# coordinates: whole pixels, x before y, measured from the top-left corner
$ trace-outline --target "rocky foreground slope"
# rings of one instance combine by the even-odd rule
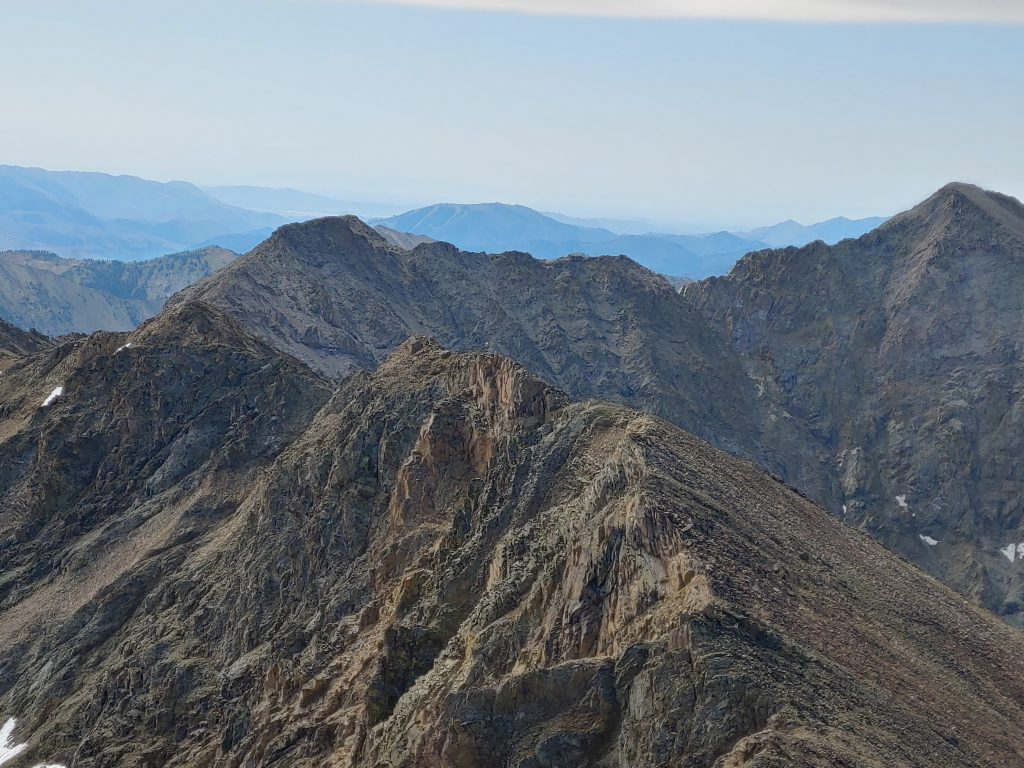
[[[249,334],[220,310],[193,302],[168,311],[129,337],[102,334],[63,344],[17,363],[0,378],[0,399],[9,404],[0,435],[0,714],[20,718],[16,738],[31,746],[19,759],[83,766],[517,766],[1014,766],[1024,762],[1024,681],[1014,673],[1024,652],[1024,637],[762,472],[651,416],[602,402],[575,403],[506,358],[488,354],[455,354],[422,337],[405,343],[375,371],[355,373],[331,394],[324,378]]]
[[[727,277],[684,286],[684,294],[728,337],[761,392],[764,438],[786,462],[785,477],[838,515],[1020,626],[1024,626],[1024,311],[1024,207],[1017,200],[956,183],[866,236],[830,247],[818,242],[804,248],[750,254]]]

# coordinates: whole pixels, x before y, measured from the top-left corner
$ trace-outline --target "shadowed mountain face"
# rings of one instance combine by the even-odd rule
[[[858,241],[752,254],[728,278],[687,286],[680,297],[660,279],[626,259],[574,257],[543,263],[521,254],[466,254],[440,242],[404,252],[355,219],[327,219],[283,228],[260,248],[179,297],[178,302],[199,299],[222,308],[265,341],[330,375],[377,366],[408,334],[431,334],[455,349],[490,349],[510,356],[577,397],[598,397],[641,407],[693,432],[721,448],[756,461],[831,510],[1010,621],[1021,624],[1021,490],[1013,458],[1018,454],[1018,339],[1022,322],[1019,225],[1016,203],[957,185]]]
[[[786,460],[786,477],[852,525],[863,528],[890,547],[1020,625],[1024,623],[1024,481],[1019,458],[1024,454],[1024,210],[1016,200],[960,184],[946,187],[924,203],[856,241],[750,254],[727,277],[684,286],[684,295],[727,335],[761,390],[766,441]]]
[[[62,258],[43,251],[0,251],[0,316],[22,327],[34,328],[53,336],[71,333],[86,333],[98,330],[124,331],[137,327],[142,321],[155,315],[172,294],[210,274],[233,260],[237,254],[221,248],[210,247],[199,250],[174,254],[144,261],[130,262]]]
[[[0,517],[7,543],[0,552],[0,710],[20,716],[16,741],[30,744],[24,757],[90,768],[160,765],[527,767],[560,766],[1009,766],[1024,761],[1024,684],[1010,671],[1024,652],[1024,637],[747,463],[728,456],[656,418],[602,402],[575,403],[504,357],[452,353],[425,339],[411,339],[372,373],[355,373],[330,395],[324,379],[249,334],[224,313],[196,302],[174,307],[128,337],[99,333],[20,361],[0,378]],[[59,384],[63,392],[44,407],[40,396]]]
[[[328,218],[280,228],[272,238],[224,270],[174,297],[177,305],[197,300],[220,307],[260,338],[330,376],[344,375],[357,367],[375,369],[409,334],[431,335],[455,350],[491,350],[508,356],[578,397],[595,397],[635,404],[735,451],[762,458],[754,407],[757,392],[728,346],[665,280],[625,258],[571,257],[545,262],[521,253],[494,255],[462,252],[445,243],[422,244],[410,252],[389,244],[382,236],[356,218]]]

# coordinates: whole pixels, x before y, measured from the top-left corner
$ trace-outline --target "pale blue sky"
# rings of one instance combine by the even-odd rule
[[[791,217],[804,220],[889,213],[908,206],[949,180],[966,180],[1024,197],[1024,26],[1011,24],[840,24],[672,19],[589,18],[318,0],[126,1],[0,0],[0,74],[4,106],[0,124],[0,162],[60,169],[98,170],[210,184],[237,183],[289,186],[356,199],[407,203],[505,201],[579,215],[645,216],[703,227],[756,225]],[[992,18],[1011,19],[1018,4],[991,0],[972,6],[964,0],[959,7],[992,7]],[[847,14],[870,6],[857,0],[832,0]],[[421,0],[427,4],[488,5],[487,0]],[[562,0],[562,10],[573,12],[592,0]],[[635,8],[664,8],[673,2],[642,0]],[[597,0],[596,6],[614,14],[621,4]],[[528,10],[535,0],[498,0]],[[747,0],[728,0],[740,15]],[[806,0],[778,0],[792,9]]]

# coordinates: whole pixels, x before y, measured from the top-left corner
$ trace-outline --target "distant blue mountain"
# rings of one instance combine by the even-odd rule
[[[135,260],[182,250],[220,235],[270,228],[285,222],[285,218],[225,204],[186,182],[161,183],[128,176],[114,176],[100,173],[60,172],[0,165],[0,249],[48,250],[70,258],[104,258]]]
[[[490,203],[486,204],[438,204],[374,222],[395,230],[421,235],[452,243],[465,250],[490,252],[523,251],[544,259],[557,258],[573,252],[594,255],[626,255],[652,270],[663,274],[696,278],[725,272],[745,253],[767,247],[764,243],[725,233],[706,235],[618,234],[606,228],[581,226],[557,219],[524,206]]]
[[[740,234],[745,237],[762,241],[773,247],[802,246],[820,239],[830,245],[845,239],[856,238],[876,228],[887,221],[887,217],[875,217],[853,220],[843,217],[839,217],[806,226],[792,220],[788,220],[772,226],[755,229]]]
[[[501,204],[438,204],[385,218],[371,218],[372,214],[393,210],[386,205],[348,202],[296,190],[239,186],[202,189],[183,181],[163,183],[127,176],[0,166],[0,250],[46,250],[65,257],[137,260],[210,245],[247,253],[281,224],[315,216],[353,213],[396,231],[450,242],[468,251],[525,251],[539,258],[557,258],[573,252],[594,255],[625,255],[661,274],[697,279],[728,272],[736,261],[749,251],[824,240],[829,243],[860,235],[884,221],[880,218],[852,221],[842,217],[807,226],[792,221],[740,233],[684,234],[641,232],[643,220],[583,219],[541,213],[525,206]]]
[[[544,259],[557,258],[573,252],[594,255],[626,255],[650,269],[663,274],[695,279],[727,273],[736,261],[748,252],[787,245],[801,245],[819,238],[831,243],[864,233],[884,222],[883,218],[854,221],[838,218],[807,227],[792,221],[746,233],[674,234],[659,233],[621,234],[610,228],[581,225],[601,221],[614,228],[616,219],[588,220],[545,214],[523,206],[489,203],[485,204],[438,204],[373,222],[397,231],[421,235],[452,243],[465,250],[490,252],[523,251]],[[635,229],[636,222],[627,222],[627,229]]]
[[[528,207],[498,203],[474,204],[449,204],[445,203],[426,207],[374,222],[398,231],[422,235],[452,243],[465,250],[475,251],[508,250],[526,250],[529,244],[550,242],[555,243],[567,242],[596,243],[614,240],[618,235],[606,229],[585,227],[561,222]],[[548,256],[534,252],[534,255],[544,258]]]

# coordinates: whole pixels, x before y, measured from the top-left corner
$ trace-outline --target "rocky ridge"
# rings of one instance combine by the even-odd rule
[[[770,458],[761,446],[754,409],[756,390],[725,341],[664,279],[623,257],[571,257],[541,262],[522,252],[493,255],[463,252],[446,243],[423,244],[410,251],[390,245],[380,234],[354,217],[335,217],[281,227],[270,239],[220,272],[175,296],[174,305],[199,301],[219,307],[266,342],[335,378],[359,368],[373,370],[409,335],[426,334],[455,350],[485,350],[506,355],[576,397],[595,397],[635,405],[694,432],[731,451],[756,458],[770,466]]]
[[[518,766],[1003,766],[1024,760],[1024,688],[1010,671],[1024,652],[1024,637],[746,462],[730,457],[657,418],[603,402],[578,403],[498,354],[453,354],[427,338],[412,338],[373,372],[355,372],[330,395],[322,377],[253,336],[219,309],[194,303],[169,310],[130,336],[98,334],[20,360],[0,381],[4,430],[0,445],[0,521],[6,537],[0,556],[0,711],[18,713],[29,758],[60,760],[71,766]],[[44,408],[36,396],[57,381],[64,393]]]

